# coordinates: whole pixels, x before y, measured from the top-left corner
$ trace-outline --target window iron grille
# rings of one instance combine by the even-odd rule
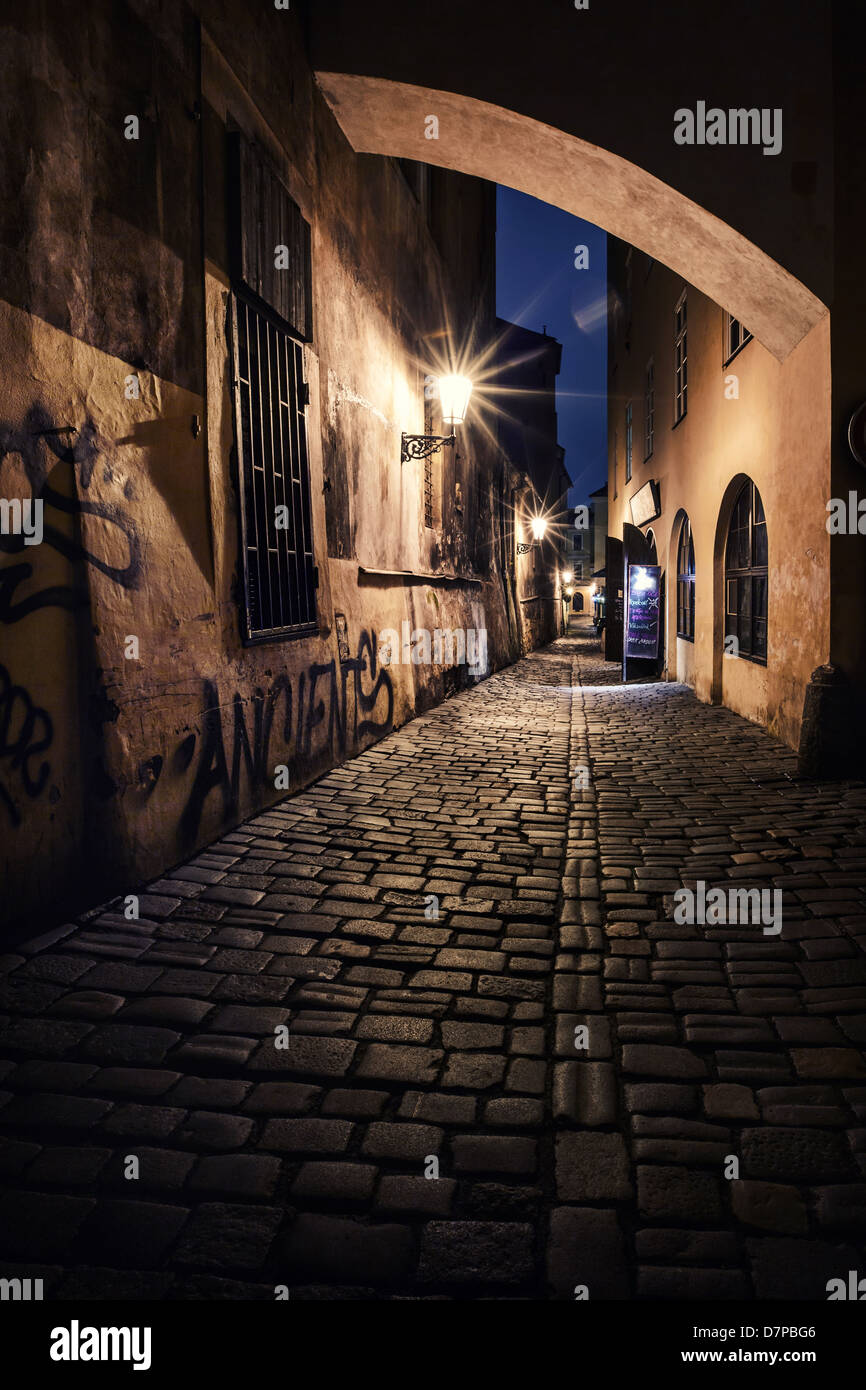
[[[303,376],[303,348],[280,325],[237,292],[232,301],[236,430],[238,461],[246,639],[251,642],[302,635],[317,630],[315,590],[319,578],[314,564],[305,411],[309,390]]]

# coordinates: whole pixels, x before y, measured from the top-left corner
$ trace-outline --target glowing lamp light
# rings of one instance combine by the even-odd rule
[[[562,573],[562,577],[563,581],[567,584],[571,583],[574,577],[572,570],[564,570]]]
[[[438,384],[443,423],[453,427],[464,423],[473,386],[470,379],[461,375],[454,374],[439,377]]]
[[[517,546],[517,551],[518,555],[523,555],[539,545],[545,535],[548,523],[546,518],[537,514],[530,519],[530,526],[533,539],[530,543],[522,542]]]
[[[450,435],[412,435],[404,432],[401,436],[401,463],[416,460],[425,459],[441,450],[443,446],[454,447],[456,443],[455,426],[463,424],[473,387],[471,380],[465,376],[453,374],[439,377],[437,383],[442,412],[443,424],[451,429]]]

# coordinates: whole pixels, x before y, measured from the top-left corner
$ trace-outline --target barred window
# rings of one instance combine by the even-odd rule
[[[240,132],[232,132],[228,144],[230,266],[232,278],[232,341],[235,426],[238,462],[241,567],[244,590],[244,638],[250,642],[304,635],[316,630],[316,569],[314,563],[305,410],[309,392],[304,378],[302,341],[312,336],[310,229],[266,155]]]
[[[675,309],[674,396],[674,424],[678,423],[687,413],[687,392],[688,388],[687,369],[687,297],[684,291]]]
[[[678,545],[677,572],[677,635],[687,640],[694,641],[695,611],[695,562],[693,541],[689,519],[687,517],[682,520]]]
[[[237,292],[233,303],[236,420],[240,489],[246,636],[249,641],[304,634],[316,630],[316,575],[313,553],[305,413],[306,387],[303,377],[303,349],[289,334]]]
[[[768,552],[767,529],[762,501],[755,485],[749,480],[743,486],[734,505],[728,531],[725,558],[725,635],[737,638],[736,654],[757,663],[767,664]]]

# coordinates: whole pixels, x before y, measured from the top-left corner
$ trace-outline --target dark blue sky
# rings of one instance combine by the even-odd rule
[[[545,329],[563,344],[562,367],[557,383],[558,439],[565,449],[565,465],[575,485],[568,499],[573,506],[585,501],[588,494],[607,479],[606,368],[606,233],[566,212],[500,185],[497,197],[497,314],[534,331]],[[575,246],[586,245],[589,251],[589,269],[575,269]]]

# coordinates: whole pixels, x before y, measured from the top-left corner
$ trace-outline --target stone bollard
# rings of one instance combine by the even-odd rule
[[[835,666],[828,664],[815,669],[806,690],[798,756],[798,772],[800,776],[812,780],[856,777],[862,769],[860,765],[862,756],[855,737],[851,689],[843,673]]]

